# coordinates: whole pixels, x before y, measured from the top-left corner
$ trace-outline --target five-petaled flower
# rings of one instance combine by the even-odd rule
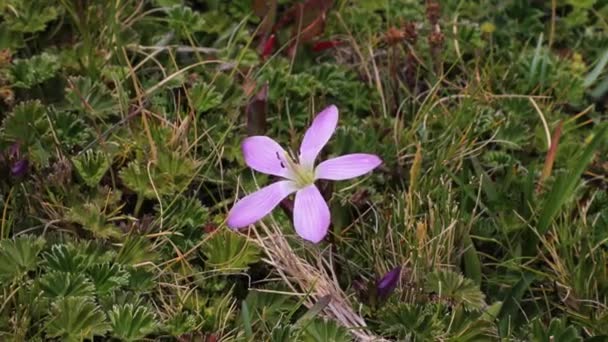
[[[244,159],[247,165],[256,171],[284,178],[243,198],[235,204],[228,215],[227,225],[232,228],[242,228],[254,223],[268,214],[285,198],[295,192],[293,219],[296,232],[304,239],[316,243],[322,240],[327,233],[330,223],[330,213],[327,203],[315,185],[315,180],[344,180],[360,176],[369,172],[381,164],[381,160],[377,155],[358,153],[345,155],[323,161],[315,167],[315,160],[322,149],[328,142],[336,128],[338,120],[338,108],[332,104],[318,114],[305,134],[300,148],[298,161],[287,153],[277,142],[266,136],[253,136],[246,139],[242,144]]]

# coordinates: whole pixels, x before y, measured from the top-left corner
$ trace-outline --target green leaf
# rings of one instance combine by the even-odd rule
[[[435,271],[426,276],[425,289],[430,292],[434,292],[438,295],[440,299],[444,300],[453,305],[457,306],[462,304],[465,308],[478,310],[486,307],[485,299],[485,295],[480,291],[479,286],[469,279],[463,277],[463,276],[452,271],[447,270],[445,271]]]
[[[86,150],[87,151],[72,159],[74,165],[77,171],[80,176],[88,186],[93,187],[97,186],[104,175],[110,167],[110,159],[106,154],[101,151]]]
[[[115,305],[109,314],[112,328],[112,336],[123,341],[139,341],[156,330],[158,325],[152,312],[145,306],[138,306],[136,307],[132,304],[126,304],[122,305]]]
[[[83,297],[93,297],[95,288],[92,283],[86,276],[82,274],[62,272],[50,272],[38,279],[38,285],[47,297],[66,297],[70,296]]]
[[[118,264],[112,264],[106,261],[106,263],[94,265],[87,270],[87,275],[92,281],[97,295],[104,295],[110,293],[119,289],[120,287],[125,286],[129,283],[129,274]]]
[[[116,258],[117,263],[125,265],[134,265],[155,260],[157,257],[149,240],[142,236],[130,235],[123,244]]]
[[[68,79],[68,87],[66,90],[66,99],[72,109],[76,110],[82,113],[87,113],[92,115],[97,118],[104,119],[119,111],[118,102],[112,95],[109,89],[103,83],[95,82],[87,77],[72,77]]]
[[[163,326],[163,330],[170,334],[171,336],[176,337],[195,331],[197,325],[196,318],[192,315],[186,312],[181,312],[174,315],[165,322]]]
[[[189,7],[181,5],[172,7],[167,12],[167,20],[170,28],[176,32],[179,36],[183,38],[187,37],[193,33],[203,31],[205,27],[205,21],[200,13],[194,11]]]
[[[608,124],[600,128],[591,141],[582,152],[577,160],[574,160],[570,166],[568,172],[559,175],[551,190],[547,195],[547,198],[541,210],[537,226],[538,233],[542,235],[548,230],[553,219],[558,213],[561,208],[567,201],[571,200],[576,188],[580,181],[581,177],[589,164],[592,160],[596,150],[604,140],[604,137],[608,128]]]
[[[51,247],[51,251],[44,254],[44,259],[47,267],[52,270],[73,273],[80,273],[97,263],[102,263],[108,260],[107,253],[96,244],[86,242],[88,243],[68,244],[56,244]]]
[[[96,237],[102,239],[117,238],[122,236],[122,232],[113,224],[109,222],[109,216],[95,203],[83,203],[71,207],[67,215],[67,219],[73,222],[80,224],[86,230],[91,232]]]
[[[36,238],[32,236],[23,236],[13,240],[4,240],[0,241],[0,282],[5,282],[20,278],[30,271],[35,269],[38,264],[38,256],[44,247],[45,241],[41,238]]]
[[[91,299],[84,297],[63,297],[53,304],[47,327],[47,333],[49,337],[53,337],[60,338],[64,341],[75,342],[79,342],[85,339],[91,339],[95,336],[101,336],[105,334],[109,327],[104,314],[97,305],[94,304]]]
[[[248,265],[260,261],[260,251],[259,247],[253,244],[243,237],[238,234],[225,230],[223,230],[217,233],[204,244],[202,248],[202,252],[206,257],[209,264],[213,267],[219,269],[224,269],[231,271],[246,269]]]
[[[196,83],[190,90],[190,98],[192,102],[193,109],[198,112],[206,112],[212,109],[217,108],[221,104],[223,99],[223,95],[215,90],[215,87],[209,84],[205,83]]]
[[[41,137],[50,132],[50,128],[46,116],[45,109],[40,101],[26,101],[18,104],[14,107],[12,112],[7,116],[3,123],[3,135],[11,141],[18,141],[27,146],[33,145],[35,142],[39,141]]]
[[[608,49],[606,49],[602,55],[593,69],[585,76],[584,81],[584,87],[587,88],[594,84],[601,74],[604,69],[608,63]]]
[[[33,86],[41,83],[53,77],[61,67],[57,56],[46,53],[41,54],[27,59],[14,59],[9,80],[14,87],[27,89]]]
[[[6,11],[3,19],[5,20],[10,30],[25,33],[32,33],[45,30],[49,22],[55,20],[59,14],[59,10],[49,2],[39,1],[17,1],[12,4],[16,6],[10,11]]]
[[[353,339],[345,328],[340,326],[335,322],[331,320],[315,319],[306,325],[304,332],[303,341],[310,342],[323,342],[327,341],[344,342],[352,341]]]
[[[529,341],[534,342],[540,342],[551,341],[562,342],[560,341],[568,342],[583,341],[579,333],[575,327],[567,322],[565,319],[553,318],[548,327],[539,319],[535,319],[532,323],[532,328],[529,337]]]

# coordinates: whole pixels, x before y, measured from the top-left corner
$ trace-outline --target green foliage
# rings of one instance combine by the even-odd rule
[[[0,280],[3,298],[0,313],[0,340],[186,340],[351,341],[356,328],[320,312],[327,308],[352,311],[365,326],[364,333],[394,341],[599,340],[607,336],[608,299],[608,226],[606,111],[608,51],[608,5],[605,0],[513,1],[455,1],[370,0],[366,1],[275,0],[39,1],[0,0]],[[226,228],[226,218],[239,189],[254,190],[276,180],[249,169],[243,159],[241,142],[252,132],[248,114],[257,111],[256,133],[274,138],[297,158],[300,142],[315,113],[330,103],[340,107],[339,125],[317,160],[349,153],[377,153],[383,165],[356,181],[316,181],[332,212],[330,235],[320,244],[305,243],[293,233],[290,211],[293,195],[283,201],[270,229],[290,234],[286,245],[263,229],[232,231]],[[374,296],[380,271],[401,264],[401,279],[392,296],[378,303]],[[312,266],[329,277],[310,280],[300,272]],[[340,289],[324,297],[327,282]],[[268,87],[268,96],[254,97],[262,87]],[[26,175],[14,167],[28,161]],[[303,305],[322,296],[309,310]]]
[[[209,239],[202,247],[202,252],[205,256],[209,264],[218,269],[224,269],[230,272],[247,268],[247,266],[260,260],[260,249],[246,238],[236,233],[226,230],[222,230]]]
[[[107,155],[101,151],[86,150],[86,152],[73,159],[73,163],[77,172],[87,185],[93,187],[97,186],[104,175],[110,167],[110,161]]]
[[[95,289],[90,280],[82,274],[62,272],[50,272],[39,278],[38,283],[39,286],[46,296],[53,298],[70,297],[92,297]]]
[[[190,90],[190,98],[192,102],[192,107],[198,112],[206,112],[210,110],[218,107],[222,102],[223,95],[217,91],[214,86],[206,83],[196,83]]]
[[[452,271],[447,270],[445,271],[436,271],[429,274],[426,279],[425,286],[426,290],[437,294],[440,300],[444,300],[450,305],[457,306],[462,305],[466,308],[471,309],[482,309],[486,305],[484,300],[485,296],[480,290],[478,286],[471,280],[463,277],[463,276]]]
[[[107,262],[106,263],[98,264],[92,266],[86,272],[94,287],[97,295],[104,295],[109,294],[128,284],[129,282],[129,275],[120,265]]]
[[[44,240],[33,236],[24,236],[12,240],[6,239],[0,241],[0,281],[5,282],[13,280],[17,280],[25,275],[26,273],[35,269],[39,262],[37,257],[44,247]]]
[[[116,257],[116,262],[123,265],[134,265],[146,262],[153,261],[156,257],[151,244],[144,236],[131,235],[126,239]]]
[[[91,232],[96,237],[103,239],[113,238],[117,238],[122,235],[120,231],[116,226],[109,222],[109,218],[101,207],[96,203],[85,203],[83,204],[76,205],[71,208],[67,216],[69,220],[81,225],[83,229]]]
[[[97,305],[95,305],[88,297],[63,297],[53,304],[47,328],[48,336],[60,338],[64,341],[72,341],[77,342],[81,341],[105,334],[109,327],[108,323],[104,314]]]
[[[13,66],[11,72],[11,76],[10,81],[14,87],[23,88],[30,88],[35,85],[39,84],[53,77],[61,67],[57,56],[46,53],[41,54],[28,59],[17,59],[13,61]]]
[[[66,90],[66,99],[71,109],[79,111],[81,113],[87,113],[93,116],[93,118],[105,119],[114,114],[118,114],[119,108],[117,101],[112,95],[109,89],[103,83],[97,82],[87,77],[72,77],[68,79],[68,87]]]
[[[168,26],[173,30],[181,37],[185,38],[191,34],[197,32],[204,30],[205,26],[205,21],[200,13],[193,11],[190,7],[184,6],[173,6],[167,10],[167,16]]]
[[[153,314],[146,306],[135,306],[132,304],[119,305],[121,306],[115,305],[109,313],[109,318],[111,322],[113,336],[123,341],[136,341],[140,340],[157,329],[157,324]]]
[[[28,146],[36,144],[40,144],[41,138],[45,136],[49,131],[49,125],[46,116],[45,109],[40,101],[29,101],[20,103],[14,107],[12,112],[6,117],[2,125],[4,138],[13,141],[18,141]]]
[[[556,341],[582,341],[582,340],[577,330],[574,326],[568,324],[563,319],[555,318],[557,319],[552,319],[548,327],[537,319],[532,324],[532,328],[528,339],[533,342]]]
[[[165,322],[163,326],[163,330],[170,334],[171,336],[178,337],[195,330],[197,325],[196,318],[192,315],[186,312],[181,312],[174,315]]]
[[[158,198],[156,196],[171,195],[183,190],[191,181],[196,173],[199,163],[175,152],[163,152],[159,154],[157,162],[145,164],[143,162],[133,161],[120,171],[120,176],[124,183],[131,189],[140,195],[146,198]]]
[[[0,13],[5,21],[6,27],[13,31],[23,33],[32,33],[42,31],[47,27],[48,23],[56,19],[59,15],[60,11],[53,1],[45,2],[10,0],[0,6]]]
[[[305,333],[303,337],[303,341],[312,342],[330,341],[343,342],[351,341],[352,337],[348,334],[347,330],[342,327],[338,326],[336,322],[332,321],[324,320],[320,319],[316,319],[306,324]]]

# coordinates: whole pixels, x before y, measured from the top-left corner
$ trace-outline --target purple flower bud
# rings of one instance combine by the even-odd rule
[[[6,149],[6,152],[9,159],[14,159],[19,157],[20,151],[20,146],[19,142],[16,142]]]
[[[26,158],[21,160],[17,161],[11,166],[11,174],[16,177],[18,177],[23,176],[27,171],[29,166],[29,162]]]
[[[393,292],[397,285],[400,279],[401,270],[400,266],[394,268],[383,276],[377,283],[376,287],[377,291],[378,297],[382,298],[386,298]]]

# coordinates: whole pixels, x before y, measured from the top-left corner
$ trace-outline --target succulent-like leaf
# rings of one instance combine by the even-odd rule
[[[69,342],[79,342],[85,339],[91,339],[95,336],[101,336],[106,333],[109,327],[108,323],[104,314],[97,305],[95,305],[91,299],[86,297],[63,297],[53,304],[47,327],[47,333],[49,337],[56,337]]]
[[[123,341],[138,341],[156,330],[158,325],[152,312],[145,306],[138,306],[136,307],[132,304],[125,304],[123,305],[115,305],[109,313],[112,329],[112,336],[113,336]]]

